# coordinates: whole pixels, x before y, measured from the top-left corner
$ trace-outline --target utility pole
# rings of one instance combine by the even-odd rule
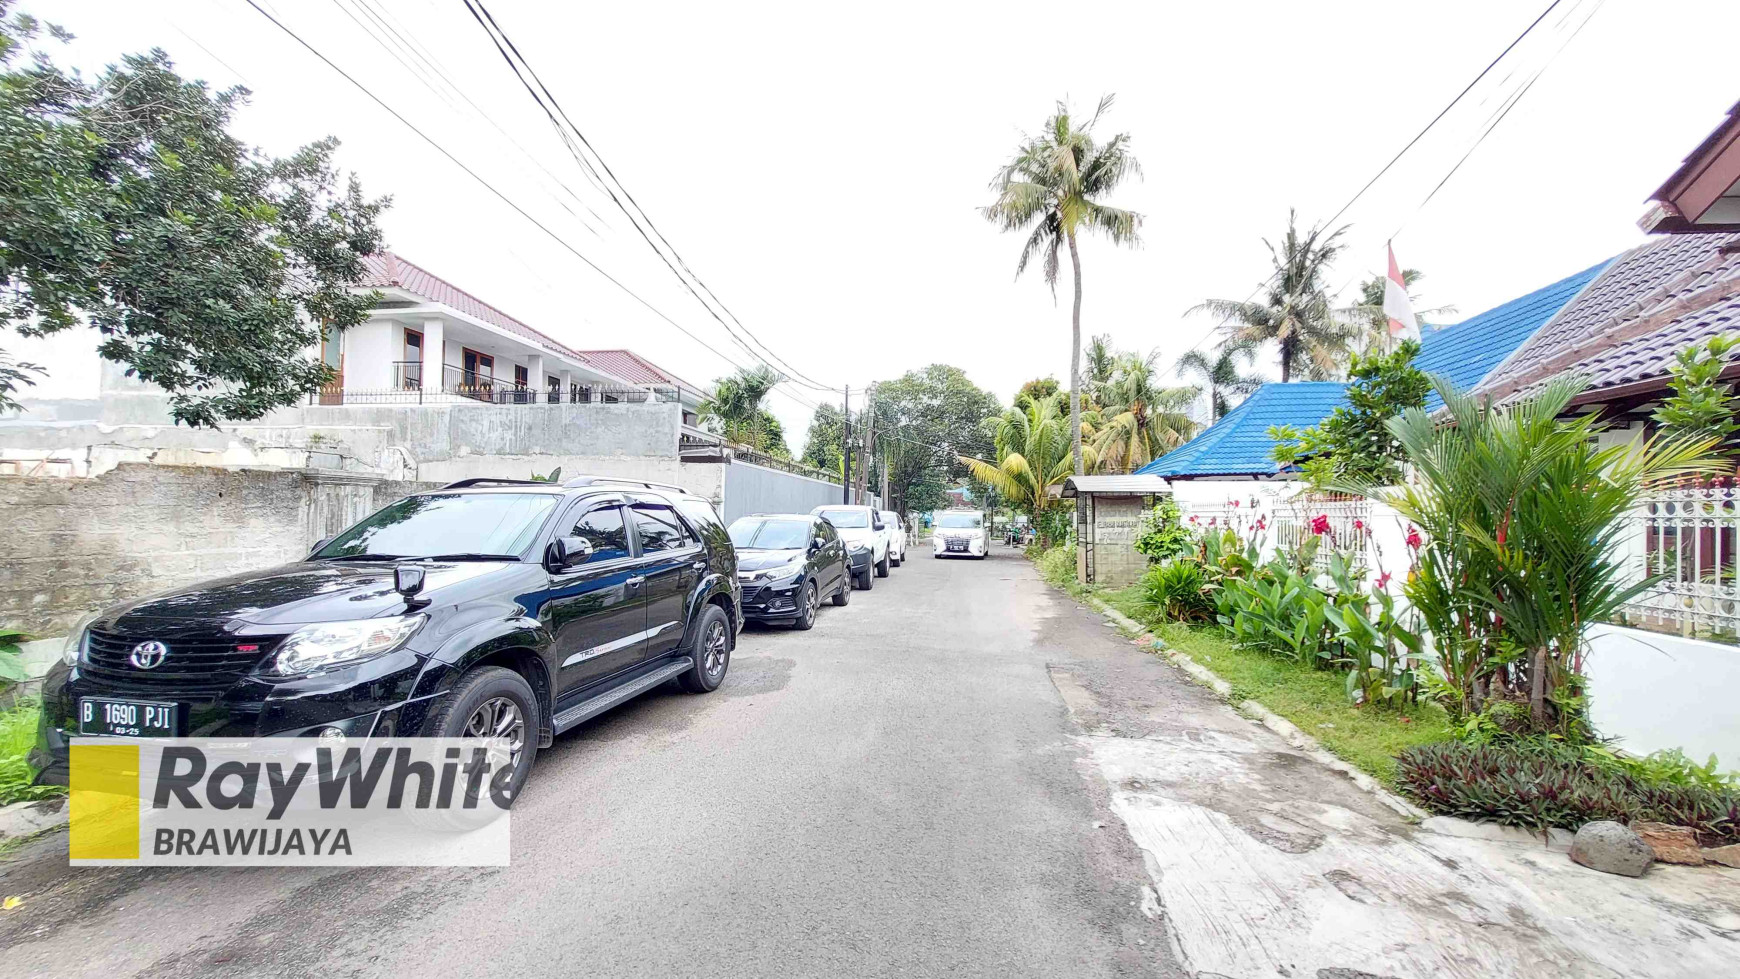
[[[869,499],[868,471],[873,448],[874,428],[874,404],[875,384],[871,383],[866,393],[864,410],[867,416],[864,421],[862,450],[859,459],[859,470],[857,476],[857,495],[859,505],[868,505]]]
[[[847,384],[844,389],[843,416],[844,414],[842,446],[843,469],[842,474],[842,504],[851,504],[852,471],[851,466],[852,447],[850,406],[850,388]]]

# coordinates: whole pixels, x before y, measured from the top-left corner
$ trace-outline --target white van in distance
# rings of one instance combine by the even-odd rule
[[[935,559],[947,556],[970,556],[981,560],[987,555],[989,540],[989,523],[982,511],[966,510],[946,510],[936,514],[932,537]]]

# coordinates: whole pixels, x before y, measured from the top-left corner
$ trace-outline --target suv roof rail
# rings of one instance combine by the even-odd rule
[[[474,477],[460,480],[445,485],[440,489],[447,490],[488,485],[535,485],[548,486],[552,485],[548,481],[510,478],[482,477]]]
[[[568,488],[584,487],[599,484],[611,484],[637,486],[654,489],[667,490],[689,495],[689,491],[680,485],[641,480],[615,477],[582,475],[564,481],[562,485]]]

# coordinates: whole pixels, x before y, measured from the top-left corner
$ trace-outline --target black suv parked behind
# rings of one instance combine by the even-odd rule
[[[556,735],[675,677],[691,693],[711,692],[725,676],[741,620],[735,553],[713,506],[676,486],[580,476],[561,484],[475,478],[398,500],[316,547],[303,562],[178,589],[100,612],[80,623],[69,638],[67,656],[46,677],[38,743],[32,759],[42,781],[66,781],[69,738],[80,734],[149,737],[311,736],[332,739],[394,736],[502,736],[514,747],[516,798],[540,748]]]

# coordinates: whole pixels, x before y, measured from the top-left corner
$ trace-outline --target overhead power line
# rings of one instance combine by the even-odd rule
[[[740,369],[744,366],[705,342],[610,274],[570,243],[523,208],[343,69],[254,0],[244,0],[247,4],[347,81],[448,160],[538,229],[641,305],[715,355]]]
[[[597,168],[603,171],[604,189],[613,202],[629,219],[643,239],[691,294],[751,357],[769,359],[793,380],[821,391],[836,391],[840,389],[819,382],[800,371],[757,337],[742,322],[693,271],[606,163],[481,0],[465,0],[466,6],[526,90],[543,110],[559,133],[571,132],[580,145],[568,144],[583,169]],[[745,342],[730,323],[735,323],[750,340]],[[750,341],[761,348],[762,354],[750,347]],[[732,321],[728,324],[720,311]]]
[[[1466,85],[1370,179],[1322,225],[1328,229],[1373,186],[1394,167],[1396,163],[1426,135],[1483,79],[1560,4],[1563,0],[1551,0],[1547,7]],[[1210,327],[1185,353],[1197,350],[1221,328],[1222,324],[1217,323]],[[1275,278],[1273,272],[1257,284],[1243,302],[1248,303]],[[1467,158],[1466,154],[1439,183],[1439,188]],[[1534,83],[1532,79],[1511,101],[1511,105]],[[1469,154],[1473,152],[1474,147],[1470,147]],[[1475,147],[1480,145],[1477,139]],[[1485,131],[1490,132],[1491,126]]]

